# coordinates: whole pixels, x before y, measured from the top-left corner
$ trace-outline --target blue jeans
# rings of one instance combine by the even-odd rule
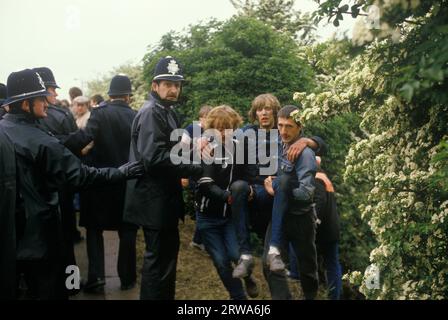
[[[287,212],[289,207],[288,204],[289,197],[287,192],[285,191],[290,189],[287,185],[289,181],[286,175],[282,175],[273,180],[272,186],[275,192],[272,211],[272,233],[271,238],[270,245],[279,248],[281,247],[283,239],[283,218]]]
[[[325,270],[326,280],[329,291],[329,298],[333,300],[339,300],[340,298],[342,287],[342,269],[339,260],[339,249],[338,242],[331,242],[333,243],[319,244],[317,246],[318,257],[322,257]],[[290,244],[289,256],[290,254],[290,276],[295,279],[299,279],[299,275],[296,256]]]
[[[208,252],[212,259],[219,276],[222,282],[229,293],[231,299],[238,300],[243,300],[247,299],[243,287],[241,280],[232,277],[232,273],[233,269],[231,265],[232,262],[237,263],[239,259],[239,248],[234,226],[230,220],[217,218],[207,218],[202,215],[198,215],[196,223],[206,250]]]
[[[232,211],[232,222],[236,230],[237,239],[241,254],[252,254],[252,249],[250,243],[249,218],[249,205],[248,201],[250,190],[248,183],[245,181],[239,180],[232,183],[230,190],[232,194],[233,200],[231,207]]]
[[[239,180],[232,183],[230,188],[233,197],[232,210],[232,221],[235,227],[241,254],[252,254],[252,249],[250,243],[250,225],[256,229],[261,229],[259,233],[264,235],[266,226],[269,223],[271,214],[273,197],[267,193],[263,186],[259,185],[253,185],[254,197],[250,204],[249,201],[250,188],[246,181]],[[256,215],[252,219],[252,221],[249,221],[250,211],[249,206],[251,206]],[[269,211],[269,219],[266,220],[261,216],[263,211]]]
[[[198,230],[197,223],[198,216],[198,212],[195,212],[196,219],[195,224],[195,228],[193,237],[192,241],[197,244],[202,244],[202,241],[200,233]]]

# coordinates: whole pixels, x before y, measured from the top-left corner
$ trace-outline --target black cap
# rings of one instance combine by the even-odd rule
[[[7,80],[7,99],[3,102],[3,106],[8,105],[15,102],[28,99],[30,98],[48,96],[51,94],[46,91],[45,85],[40,75],[36,72],[30,69],[26,69],[21,71],[11,73]]]
[[[41,76],[44,83],[47,88],[50,87],[60,88],[56,83],[54,76],[52,72],[49,68],[45,67],[42,67],[38,68],[34,68],[33,71],[37,72]]]
[[[110,96],[131,95],[132,95],[132,88],[130,79],[127,76],[123,75],[117,75],[112,78],[109,89],[108,95]]]
[[[183,73],[183,69],[176,59],[170,56],[165,57],[160,59],[155,68],[154,74],[153,81],[165,80],[170,81],[184,81]]]

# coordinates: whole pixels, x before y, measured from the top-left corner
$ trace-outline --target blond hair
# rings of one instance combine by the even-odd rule
[[[222,105],[214,108],[208,113],[205,123],[205,129],[216,129],[220,130],[225,129],[237,129],[241,124],[243,122],[241,116],[231,107],[227,105]]]
[[[249,119],[253,124],[257,119],[256,111],[265,107],[271,107],[273,111],[274,123],[278,122],[277,121],[277,113],[281,106],[279,100],[272,94],[268,93],[266,94],[262,94],[258,96],[253,100],[251,104],[251,108],[248,113]]]
[[[199,118],[201,118],[206,117],[210,111],[211,111],[213,107],[209,105],[203,105],[199,110],[199,114],[198,112]]]

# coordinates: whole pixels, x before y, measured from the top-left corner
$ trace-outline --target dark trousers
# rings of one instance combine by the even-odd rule
[[[136,281],[136,242],[137,226],[123,222],[118,231],[120,240],[119,247],[117,269],[122,284],[127,285]],[[99,278],[103,279],[105,278],[104,245],[103,230],[97,229],[92,229],[88,228],[86,233],[87,239],[87,250],[89,262],[88,273],[88,281],[94,281]]]
[[[247,300],[241,280],[232,277],[232,262],[237,263],[239,259],[239,249],[234,225],[228,219],[210,218],[199,215],[198,214],[197,223],[198,230],[200,231],[204,246],[211,257],[215,267],[221,280],[228,292],[232,300]]]
[[[272,228],[270,223],[266,229],[266,233],[264,241],[263,262],[263,273],[266,280],[267,280],[271,295],[272,300],[289,300],[293,298],[290,292],[286,276],[275,272],[271,272],[267,264],[267,255],[269,251],[271,240]],[[286,261],[284,256],[287,251],[282,244],[280,251],[283,259]]]
[[[297,257],[302,288],[306,299],[314,299],[317,293],[318,286],[317,263],[317,256],[315,243],[316,225],[316,216],[313,208],[300,215],[291,214],[289,211],[290,206],[297,205],[291,198],[291,190],[299,185],[296,177],[285,174],[277,177],[274,181],[273,185],[275,192],[273,207],[273,213],[272,226],[268,226],[267,235],[265,238],[264,263],[264,273],[267,278],[271,293],[273,299],[291,299],[286,277],[269,271],[265,262],[270,245],[274,244],[281,248],[282,258],[287,261],[289,252],[288,244],[290,243]],[[275,237],[275,241],[271,240]]]
[[[339,247],[338,242],[330,242],[328,243],[317,243],[316,245],[318,258],[319,276],[319,280],[323,283],[325,283],[329,291],[329,298],[333,300],[339,300],[342,289],[342,269],[339,260]],[[290,277],[297,279],[301,279],[298,270],[296,257],[291,245],[290,252]]]
[[[315,242],[315,215],[309,214],[296,215],[288,214],[284,218],[285,222],[284,226],[287,239],[291,244],[297,259],[299,273],[303,291],[306,299],[314,299],[316,296],[318,288],[317,257]],[[288,253],[287,245],[285,246],[284,253]]]
[[[52,257],[51,259],[43,261],[19,261],[18,264],[19,273],[23,273],[28,289],[26,299],[45,300],[68,300],[68,292],[65,286],[66,275],[63,260],[63,258]]]
[[[74,244],[74,240],[78,237],[77,232],[79,232],[77,229],[76,215],[73,204],[73,193],[72,193],[65,190],[59,193],[59,201],[61,212],[62,238],[64,245],[64,253],[63,253],[66,266],[71,265],[77,265],[75,257]]]
[[[179,248],[179,232],[177,228],[166,230],[157,230],[144,228],[144,234],[146,246],[144,257],[142,272],[142,279],[140,297],[141,300],[174,300],[175,296],[175,287],[177,260]]]
[[[62,222],[64,230],[67,234],[71,239],[75,239],[79,238],[80,234],[79,230],[77,228],[76,211],[74,207],[74,193],[66,190],[59,192],[59,200],[62,216]]]

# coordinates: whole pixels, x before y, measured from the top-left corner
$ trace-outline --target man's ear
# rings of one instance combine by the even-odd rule
[[[21,103],[21,109],[26,112],[30,113],[31,112],[30,107],[30,100],[23,100]]]
[[[158,83],[154,81],[151,83],[151,91],[156,91],[158,86]]]

